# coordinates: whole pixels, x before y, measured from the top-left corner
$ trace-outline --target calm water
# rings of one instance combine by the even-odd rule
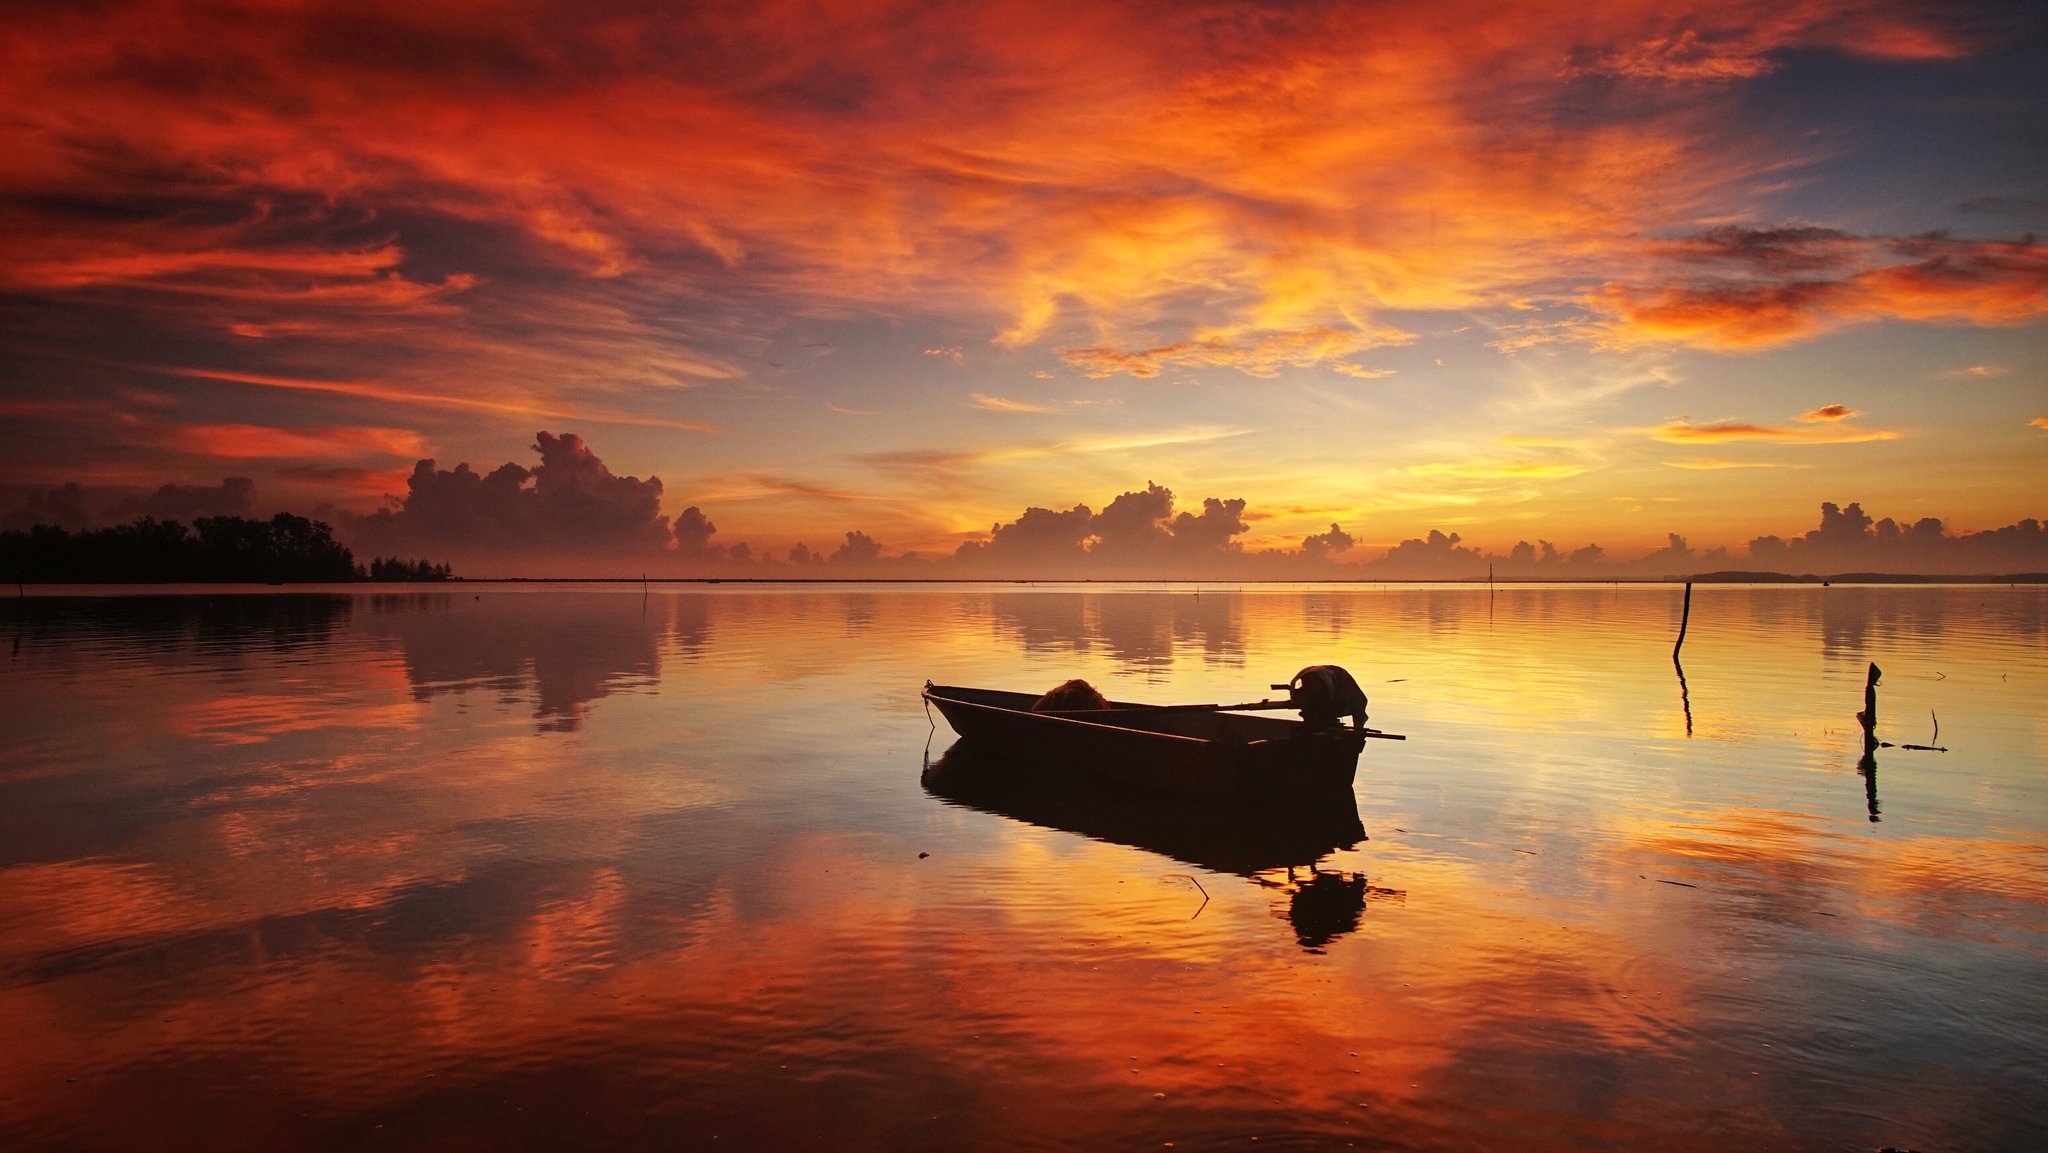
[[[2048,1149],[2048,591],[1999,587],[1697,589],[1681,682],[1670,660],[1680,595],[1674,587],[1190,588],[457,586],[446,591],[45,599],[7,605],[0,762],[0,1144],[7,1149],[1236,1149],[1815,1149]],[[958,784],[952,734],[920,707],[923,681],[1039,690],[1076,675],[1130,700],[1236,700],[1320,661],[1346,665],[1372,694],[1372,724],[1411,737],[1366,748],[1351,810],[1315,813],[1267,838],[1196,816],[1160,822],[1125,804],[1041,805]],[[1857,712],[1868,662],[1881,664],[1880,736],[1949,751],[1882,750],[1864,767]]]

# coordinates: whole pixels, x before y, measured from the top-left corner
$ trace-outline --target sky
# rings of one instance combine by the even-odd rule
[[[103,0],[0,15],[0,407],[14,448],[0,464],[0,528],[287,510],[327,519],[356,548],[451,556],[467,574],[919,573],[986,576],[1471,575],[1479,568],[1659,574],[1798,562],[1922,571],[2048,568],[2048,119],[2048,18],[2023,6],[1807,0],[1573,3],[647,3]]]

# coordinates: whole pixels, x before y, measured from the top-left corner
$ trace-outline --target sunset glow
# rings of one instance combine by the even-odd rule
[[[1646,575],[1767,566],[1749,542],[1828,531],[1827,507],[1857,509],[1898,571],[2048,569],[2042,403],[2048,367],[2048,173],[2038,141],[2048,24],[2016,7],[1849,0],[1748,3],[1045,4],[558,4],[119,0],[9,22],[0,39],[0,405],[22,445],[0,470],[0,526],[113,524],[146,509],[320,516],[354,547],[457,556],[469,574],[1470,576],[1516,549],[1597,550],[1578,575]],[[524,495],[484,507],[436,476],[492,476]],[[1932,521],[1935,545],[1882,545],[1882,527]]]

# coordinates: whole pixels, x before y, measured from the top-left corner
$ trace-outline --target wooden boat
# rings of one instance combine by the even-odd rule
[[[1248,801],[1350,789],[1362,745],[1371,737],[1400,738],[1366,728],[1247,715],[1239,710],[1292,708],[1289,701],[1264,701],[1246,705],[1166,706],[1110,701],[1105,709],[1033,712],[1036,694],[927,684],[922,696],[962,738],[990,752],[1055,761],[1117,784],[1160,793],[1211,800]]]

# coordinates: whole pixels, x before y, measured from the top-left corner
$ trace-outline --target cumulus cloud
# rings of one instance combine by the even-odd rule
[[[1304,538],[1302,548],[1308,559],[1318,562],[1333,559],[1350,550],[1355,543],[1355,538],[1343,531],[1337,523],[1332,522],[1327,533],[1309,535]]]
[[[1014,521],[994,524],[986,540],[970,540],[958,546],[952,561],[974,571],[1014,571],[1022,575],[1091,573],[1105,576],[1196,577],[1219,572],[1244,551],[1237,537],[1249,531],[1244,498],[1204,498],[1200,511],[1177,510],[1174,492],[1154,482],[1142,489],[1122,492],[1098,513],[1081,503],[1063,511],[1030,506]]]
[[[882,556],[882,545],[863,531],[854,530],[846,532],[844,541],[829,557],[831,563],[847,566],[859,566],[873,563]]]
[[[47,525],[73,530],[97,526],[99,520],[90,508],[91,500],[84,486],[74,482],[68,482],[55,487],[33,490],[25,495],[22,505],[10,511],[0,525],[8,529],[26,529],[36,525]]]
[[[250,478],[230,477],[217,486],[165,484],[145,497],[125,499],[108,510],[106,520],[124,521],[143,516],[188,522],[203,516],[251,516],[255,511],[255,482]]]
[[[678,556],[690,560],[715,559],[726,554],[726,549],[710,544],[711,538],[718,531],[716,526],[695,504],[686,508],[673,519],[673,535]]]
[[[167,483],[150,492],[101,491],[97,494],[77,482],[26,492],[21,504],[0,517],[0,528],[23,529],[42,524],[76,530],[130,522],[143,517],[187,523],[204,516],[249,516],[255,513],[256,483],[250,478],[231,477],[216,486]]]
[[[560,574],[593,557],[661,556],[673,539],[668,517],[659,511],[663,490],[659,478],[618,477],[575,433],[556,435],[541,431],[532,447],[541,460],[533,469],[509,462],[481,474],[465,462],[444,471],[431,458],[417,462],[397,509],[385,510],[343,526],[364,551],[505,558]]]
[[[1403,540],[1365,567],[1375,575],[1399,579],[1480,579],[1487,574],[1488,557],[1482,550],[1465,545],[1460,534],[1431,529],[1425,536]]]
[[[1085,559],[1094,519],[1093,511],[1083,503],[1063,511],[1030,506],[1014,521],[993,524],[987,539],[964,541],[956,551],[954,559],[977,571],[1035,575],[1042,572],[1068,573]]]
[[[1939,518],[1925,517],[1909,522],[1872,518],[1857,501],[1845,505],[1823,502],[1819,527],[1788,539],[1771,534],[1752,539],[1748,545],[1751,562],[1760,568],[1791,573],[1835,573],[1856,571],[1969,574],[2038,571],[2048,568],[2048,531],[2033,517],[1990,531],[1956,533],[1949,531]]]

